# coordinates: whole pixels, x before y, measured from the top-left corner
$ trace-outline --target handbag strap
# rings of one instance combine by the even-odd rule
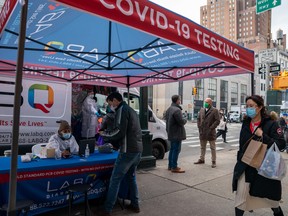
[[[255,135],[256,130],[259,128],[260,124],[256,127],[256,128],[252,134],[252,136],[247,140],[243,146],[244,151],[246,149],[248,144],[249,144],[251,140]],[[262,138],[263,140],[263,137]]]
[[[251,139],[255,136],[254,132],[251,137],[247,140],[243,146],[243,149],[247,149],[246,148],[248,144],[249,142],[250,144]]]

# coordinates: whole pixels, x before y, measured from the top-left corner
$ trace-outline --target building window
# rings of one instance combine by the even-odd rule
[[[247,85],[243,84],[241,84],[241,105],[245,105],[246,104],[246,100],[245,102],[247,95]]]
[[[263,90],[263,83],[261,83],[261,88],[260,88],[262,92]]]
[[[203,100],[204,102],[204,80],[202,79],[197,79],[199,80],[195,80],[195,86],[197,89],[197,94],[194,96],[196,100]]]
[[[238,83],[234,82],[231,82],[231,105],[238,105]]]
[[[214,101],[216,101],[216,98],[217,94],[216,96],[217,88],[217,80],[213,78],[211,78],[209,79],[208,88],[208,97],[212,99]]]
[[[228,81],[222,80],[220,80],[220,102],[228,102]]]

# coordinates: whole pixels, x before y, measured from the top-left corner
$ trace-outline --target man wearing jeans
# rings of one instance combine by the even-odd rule
[[[126,208],[136,213],[140,213],[138,191],[136,180],[136,170],[141,158],[142,150],[143,152],[142,137],[142,133],[139,120],[138,114],[130,107],[123,100],[121,94],[117,92],[113,92],[107,97],[107,101],[112,110],[115,110],[114,129],[109,131],[101,131],[100,133],[103,137],[106,142],[117,143],[117,146],[119,146],[119,154],[114,165],[111,177],[107,195],[104,208],[106,209],[102,214],[104,216],[110,216],[114,205],[117,199],[119,189],[122,179],[126,176],[129,191],[131,202]]]
[[[172,99],[172,103],[171,105],[167,110],[165,114],[166,124],[166,129],[171,146],[169,153],[168,162],[169,160],[168,166],[168,170],[171,170],[171,172],[176,173],[184,173],[185,171],[179,167],[178,166],[178,157],[181,150],[182,139],[183,140],[187,139],[186,138],[186,132],[184,126],[187,122],[188,121],[184,118],[183,118],[181,106],[179,104],[181,103],[181,99],[179,95],[173,95],[171,99]]]

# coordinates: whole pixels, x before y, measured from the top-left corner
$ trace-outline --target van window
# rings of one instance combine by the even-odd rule
[[[154,119],[153,114],[151,110],[149,110],[149,116],[148,121],[151,122],[156,122],[155,117]]]
[[[97,97],[97,105],[100,110],[104,113],[106,112],[106,108],[108,104],[107,105],[106,98],[108,96],[106,96],[102,94],[98,94],[98,92],[95,96]]]
[[[132,94],[130,92],[129,97],[129,104],[128,101],[128,93],[125,92],[123,96],[125,98],[123,98],[126,103],[130,105],[130,107],[134,109],[137,113],[139,113],[140,103],[140,97],[138,95]]]

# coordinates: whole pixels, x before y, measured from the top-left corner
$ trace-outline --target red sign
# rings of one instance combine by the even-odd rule
[[[1,36],[2,32],[4,29],[8,21],[10,16],[12,13],[12,12],[17,4],[17,0],[6,0],[3,7],[1,12],[0,15],[0,34]]]
[[[77,9],[80,9],[117,22],[125,24],[129,26],[168,40],[184,46],[211,56],[252,72],[254,72],[254,51],[248,50],[213,32],[197,24],[190,20],[185,18],[162,7],[148,1],[116,0],[54,0],[69,5]]]

